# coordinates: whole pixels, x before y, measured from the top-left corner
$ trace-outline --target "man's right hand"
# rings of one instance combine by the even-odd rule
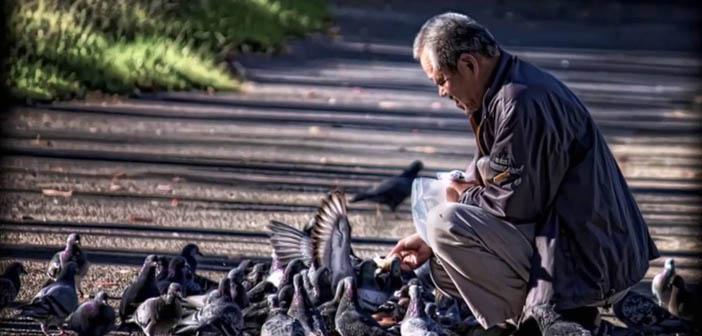
[[[406,271],[413,270],[419,267],[431,257],[433,253],[432,249],[424,242],[419,234],[416,233],[400,240],[388,255],[388,257],[397,256],[401,259],[401,268]]]

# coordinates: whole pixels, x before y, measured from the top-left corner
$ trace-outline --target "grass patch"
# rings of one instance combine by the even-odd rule
[[[98,90],[111,93],[130,93],[136,90],[178,90],[211,88],[217,90],[236,90],[239,84],[223,63],[227,55],[243,48],[264,51],[278,50],[287,38],[322,29],[328,18],[326,3],[321,0],[56,0],[7,0],[3,3],[9,30],[9,55],[3,69],[6,74],[6,83],[14,97],[21,99],[43,100],[62,99],[83,95],[87,90]]]

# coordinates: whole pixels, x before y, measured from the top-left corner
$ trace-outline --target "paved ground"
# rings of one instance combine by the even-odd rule
[[[134,98],[93,98],[82,101],[16,108],[2,117],[3,147],[0,205],[0,248],[3,261],[18,259],[29,262],[31,273],[19,299],[28,299],[38,288],[47,259],[58,249],[69,232],[79,232],[91,259],[98,265],[85,287],[91,292],[103,287],[117,297],[146,253],[174,253],[188,242],[197,241],[206,256],[203,268],[216,278],[243,257],[265,258],[271,251],[262,227],[272,218],[300,226],[308,220],[325,191],[340,185],[350,194],[396,173],[416,158],[425,161],[424,175],[465,166],[472,156],[474,143],[467,123],[451,102],[438,99],[432,87],[411,58],[409,46],[412,34],[426,17],[443,9],[387,2],[378,8],[363,1],[339,1],[334,8],[341,35],[335,38],[317,36],[291,45],[288,55],[273,57],[250,56],[239,58],[250,81],[244,93],[146,93]],[[577,92],[603,130],[664,256],[675,258],[683,275],[692,283],[702,280],[700,229],[702,186],[700,136],[702,116],[701,62],[690,50],[690,40],[698,38],[697,32],[685,30],[696,18],[683,15],[668,21],[631,24],[630,20],[606,18],[589,30],[582,29],[590,19],[555,21],[536,17],[526,7],[509,12],[502,6],[485,4],[475,16],[488,24],[509,50],[549,70]],[[379,224],[373,205],[361,204],[350,207],[356,250],[365,257],[385,253],[397,239],[413,231],[408,205],[401,206],[396,217],[387,214]],[[0,333],[9,334],[11,328],[34,328],[25,321],[3,320]],[[661,269],[663,258],[653,261],[646,280]],[[655,37],[668,29],[679,33],[666,41]],[[561,9],[563,17],[582,15],[581,10]],[[596,37],[610,32],[609,45]],[[636,45],[636,36],[651,36]],[[655,50],[634,50],[639,44]]]

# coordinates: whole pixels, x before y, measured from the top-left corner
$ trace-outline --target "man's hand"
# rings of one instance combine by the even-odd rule
[[[451,181],[446,190],[446,196],[447,202],[457,202],[461,195],[469,188],[477,184],[477,182],[473,181]]]
[[[420,266],[430,258],[433,254],[432,250],[422,239],[418,233],[406,237],[399,241],[389,254],[388,258],[397,255],[401,261],[401,268],[406,271],[414,270]]]

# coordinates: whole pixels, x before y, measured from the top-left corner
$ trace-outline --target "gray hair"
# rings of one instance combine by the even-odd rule
[[[500,53],[497,42],[491,33],[483,26],[472,18],[462,14],[448,12],[443,14],[437,15],[427,20],[415,37],[413,48],[413,57],[417,61],[425,51],[434,69],[447,69],[455,72],[457,66],[457,60],[462,53],[476,53],[489,58],[499,56]]]

